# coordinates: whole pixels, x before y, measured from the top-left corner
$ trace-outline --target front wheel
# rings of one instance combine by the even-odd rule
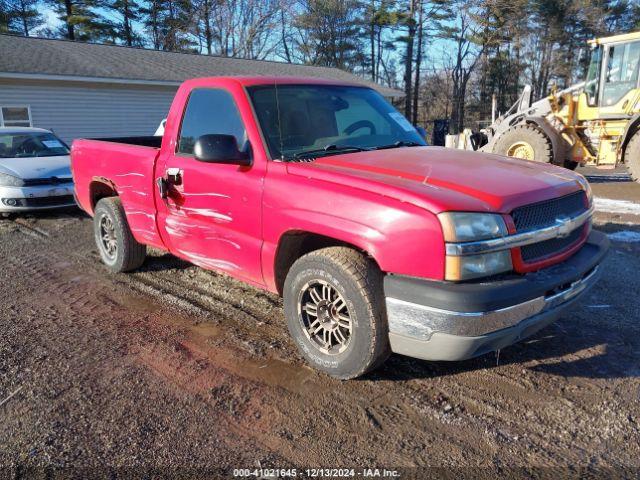
[[[303,256],[294,263],[286,278],[284,288],[284,306],[289,330],[301,353],[310,364],[336,378],[347,379],[358,377],[375,368],[385,361],[389,355],[388,330],[384,308],[382,286],[382,273],[373,262],[357,251],[344,247],[331,247],[311,252]]]
[[[96,244],[102,260],[109,270],[115,273],[125,272],[134,270],[142,265],[146,256],[146,246],[136,241],[129,227],[120,199],[115,197],[102,198],[96,205],[94,213],[94,233]]]
[[[630,140],[625,149],[624,161],[631,176],[636,182],[640,182],[640,130],[638,130]]]
[[[521,124],[513,127],[508,130],[499,137],[494,145],[493,152],[499,154],[516,158],[546,163],[553,163],[553,150],[551,141],[545,133],[538,127],[530,124]]]

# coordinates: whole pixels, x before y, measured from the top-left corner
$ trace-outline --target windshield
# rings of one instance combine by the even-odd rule
[[[377,92],[369,88],[345,86],[305,85],[269,85],[248,88],[249,93],[272,158],[286,160],[297,158],[318,156],[397,146],[427,145],[414,127]]]
[[[15,133],[0,133],[0,158],[18,158],[37,157],[60,156],[68,155],[69,151],[67,146],[53,134],[46,132],[17,132]]]

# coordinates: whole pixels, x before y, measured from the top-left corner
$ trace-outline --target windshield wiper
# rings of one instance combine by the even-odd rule
[[[329,155],[333,153],[352,152],[357,152],[368,151],[372,150],[371,148],[347,145],[342,145],[330,144],[321,149],[317,149],[299,152],[294,155],[290,158],[296,160],[306,158],[315,158],[324,155]]]
[[[381,146],[374,148],[377,150],[388,149],[404,147],[425,146],[425,145],[412,141],[397,141],[396,143]]]

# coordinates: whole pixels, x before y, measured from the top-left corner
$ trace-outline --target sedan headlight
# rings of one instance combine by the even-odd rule
[[[3,173],[0,173],[0,186],[22,187],[24,185],[24,181],[21,179],[17,177]]]
[[[469,212],[445,212],[438,216],[442,226],[445,243],[456,243],[471,242],[498,238],[508,235],[507,227],[501,215]],[[460,281],[489,276],[509,271],[513,269],[510,249],[501,251],[468,256],[446,255],[445,280]]]
[[[465,242],[482,240],[506,236],[508,232],[504,221],[501,215],[467,212],[445,212],[438,216],[442,225],[445,242]]]

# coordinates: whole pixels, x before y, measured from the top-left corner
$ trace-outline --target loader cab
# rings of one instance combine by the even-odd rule
[[[640,32],[592,40],[590,43],[591,55],[589,66],[586,73],[584,86],[578,96],[575,110],[567,110],[566,124],[579,130],[571,148],[570,158],[580,163],[585,162],[602,167],[614,167],[624,156],[626,143],[636,130],[640,113]]]
[[[636,91],[640,86],[640,36],[636,35],[623,35],[601,40],[595,40],[591,42],[591,58],[585,80],[584,93],[589,107],[599,107],[602,114],[609,115],[617,113],[628,114],[627,108],[637,93]]]

